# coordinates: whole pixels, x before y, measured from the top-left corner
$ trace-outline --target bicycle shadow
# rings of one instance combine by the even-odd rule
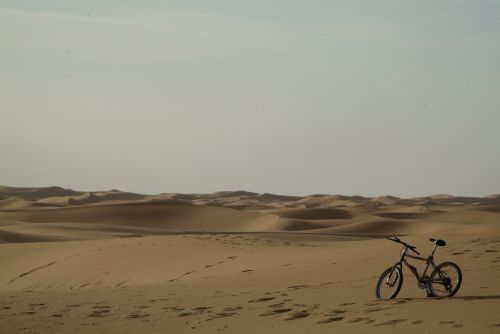
[[[447,297],[441,298],[433,298],[436,299],[450,299],[467,300],[465,301],[472,300],[491,300],[500,299],[500,295],[472,295],[470,296],[457,296],[451,297],[445,298]]]
[[[500,295],[471,295],[467,296],[468,295],[464,296],[442,297],[431,297],[409,298],[400,298],[400,300],[413,301],[421,301],[442,300],[462,300],[466,301],[483,300],[500,300]],[[399,299],[394,299],[395,302]]]

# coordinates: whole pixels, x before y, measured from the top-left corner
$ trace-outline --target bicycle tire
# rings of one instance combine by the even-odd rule
[[[436,267],[433,271],[430,276],[429,285],[428,289],[432,297],[451,297],[455,295],[458,291],[461,285],[462,281],[462,274],[461,270],[458,265],[452,262],[443,262]],[[441,294],[442,291],[435,289],[439,286],[444,286],[445,290],[449,288],[445,285],[449,285],[453,283],[453,281],[457,281],[454,284],[453,289],[449,291],[445,291]],[[442,269],[447,267],[455,271],[456,277],[455,279],[449,278],[447,272]],[[444,278],[448,280],[443,283]],[[435,275],[439,275],[438,279]]]
[[[403,282],[403,275],[402,271],[400,267],[389,267],[382,273],[377,283],[376,290],[376,297],[379,299],[391,299],[395,298],[398,294],[402,286]],[[391,293],[390,293],[388,297],[382,296],[381,290],[382,288],[387,275],[390,274],[393,269],[394,269],[393,275],[396,274],[396,280],[398,280],[394,282],[395,290]]]

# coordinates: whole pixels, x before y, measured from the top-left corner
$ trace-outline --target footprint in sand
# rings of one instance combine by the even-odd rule
[[[411,300],[409,299],[398,299],[400,300],[396,300],[390,304],[394,305],[404,304],[406,303]]]
[[[205,321],[209,321],[220,318],[228,317],[233,316],[237,314],[236,312],[219,312],[221,313],[217,313],[211,317],[205,320]]]
[[[295,290],[307,288],[312,287],[309,285],[305,285],[305,284],[303,285],[296,285],[287,287],[288,289]]]
[[[177,277],[170,279],[169,282],[171,282],[179,280],[188,275],[195,273],[197,271],[189,271],[191,272],[187,272]]]
[[[20,274],[15,278],[9,281],[8,284],[10,284],[20,279],[25,276],[29,275],[40,270],[42,270],[51,266],[52,266],[57,263],[57,261],[53,261],[53,262],[48,263],[32,269],[26,272]]]
[[[109,315],[110,311],[110,310],[105,309],[103,310],[96,310],[92,312],[92,313],[87,316],[89,317],[105,317]]]
[[[307,310],[303,310],[301,311],[295,312],[290,315],[289,317],[285,318],[285,320],[295,320],[305,318],[309,316],[310,314]]]
[[[124,285],[125,283],[129,281],[128,279],[123,281],[122,281],[116,284],[115,283],[115,287],[120,287]]]
[[[353,323],[364,322],[371,320],[370,318],[364,317],[359,317],[348,321],[349,323]]]
[[[286,303],[283,302],[279,303],[268,305],[269,308],[276,308],[284,306],[285,304]]]
[[[269,316],[281,314],[289,312],[293,310],[294,309],[288,308],[285,308],[281,309],[277,309],[269,310],[263,313],[259,314],[259,316]]]
[[[160,298],[158,299],[151,299],[150,302],[154,302],[165,301],[169,300],[166,298]]]
[[[202,312],[207,311],[211,309],[211,307],[200,306],[198,307],[193,308],[193,310],[197,311],[198,312]]]
[[[90,317],[104,317],[108,316],[111,311],[110,312],[110,307],[105,305],[95,305],[91,308],[93,309],[92,313],[87,316]]]
[[[374,325],[376,326],[393,325],[399,324],[407,321],[407,319],[394,319],[392,320],[387,321],[380,323]]]
[[[344,319],[344,318],[345,317],[340,315],[343,314],[347,312],[348,311],[343,310],[339,310],[337,309],[336,310],[332,310],[332,311],[327,313],[327,317],[324,319],[318,321],[317,323],[320,324],[324,324],[333,322],[340,321]],[[369,318],[358,318],[363,320],[368,319]]]
[[[276,299],[276,297],[264,297],[260,298],[247,301],[250,303],[257,302],[264,302]]]
[[[82,306],[81,304],[67,304],[66,307],[69,308],[76,308]]]
[[[319,287],[324,287],[325,286],[334,284],[336,282],[325,282],[320,284],[319,283]]]
[[[191,312],[184,312],[179,314],[178,313],[178,317],[183,317],[195,315],[197,313]]]
[[[184,309],[185,308],[173,307],[163,307],[160,309],[167,310],[177,312],[183,311]]]
[[[38,307],[45,306],[45,304],[43,303],[32,303],[28,304],[28,306],[33,307]]]
[[[386,308],[369,308],[371,309],[367,309],[366,308],[365,313],[370,313],[377,312],[388,309]]]
[[[332,316],[318,321],[317,323],[320,324],[324,324],[334,322],[340,321],[344,319],[344,317],[342,316]]]
[[[144,318],[149,316],[149,314],[142,314],[136,313],[132,313],[130,314],[125,318],[132,319],[139,319]]]
[[[243,307],[239,306],[235,306],[237,307],[227,307],[223,309],[224,312],[233,311],[237,311],[243,309]]]

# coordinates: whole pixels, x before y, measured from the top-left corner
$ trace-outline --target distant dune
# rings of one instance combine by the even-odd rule
[[[244,191],[223,191],[210,194],[188,194],[166,193],[155,195],[146,195],[119,191],[115,189],[108,191],[84,192],[58,187],[32,188],[20,188],[0,186],[0,231],[5,232],[0,242],[11,242],[66,240],[93,238],[106,238],[123,235],[118,230],[133,228],[135,234],[146,235],[171,232],[193,231],[222,232],[286,231],[333,234],[358,234],[368,236],[427,233],[432,230],[436,231],[447,229],[451,220],[454,224],[454,233],[472,233],[496,230],[497,214],[500,210],[500,195],[481,197],[456,197],[449,195],[437,195],[407,199],[390,196],[369,197],[319,194],[307,196],[289,196],[266,193],[262,194]],[[69,233],[75,230],[84,223],[87,233]]]

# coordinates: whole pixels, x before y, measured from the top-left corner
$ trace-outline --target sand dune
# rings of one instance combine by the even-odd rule
[[[453,232],[474,234],[478,231],[494,230],[500,206],[498,195],[479,198],[438,195],[409,199],[403,199],[391,196],[382,196],[373,198],[336,195],[284,196],[272,194],[260,194],[243,191],[227,191],[210,194],[173,194],[147,195],[116,191],[82,192],[57,187],[27,188],[0,187],[0,219],[18,223],[0,228],[11,233],[18,233],[18,239],[25,233],[28,239],[42,232],[41,239],[63,235],[68,236],[67,230],[74,224],[90,224],[96,231],[91,238],[98,237],[103,230],[96,225],[132,227],[142,235],[163,232],[196,231],[225,232],[288,231],[306,231],[313,230],[317,233],[330,233],[387,235],[418,234],[419,229],[426,231],[448,228],[450,222],[456,223]],[[52,226],[44,231],[44,225],[58,223],[59,228],[66,231],[59,231]],[[104,233],[101,237],[110,238],[110,233]],[[79,239],[76,234],[70,237]],[[22,226],[29,223],[31,227]],[[38,224],[35,232],[34,224]]]
[[[29,200],[34,200],[49,197],[78,195],[82,193],[69,189],[65,189],[57,186],[37,188],[19,188],[3,186],[0,186],[0,198],[18,197]]]
[[[33,202],[22,198],[16,197],[9,197],[11,198],[6,198],[2,200],[0,200],[0,208],[3,210],[22,209],[30,206],[33,205]]]
[[[352,214],[348,211],[339,209],[331,208],[318,208],[306,209],[300,208],[302,209],[285,209],[273,211],[273,213],[285,218],[294,218],[308,220],[335,219],[352,219]]]
[[[34,188],[0,187],[0,324],[2,333],[101,333],[162,333],[166,332],[295,333],[385,333],[389,332],[434,333],[453,331],[487,333],[498,332],[500,303],[500,195],[479,198],[438,195],[407,199],[390,196],[370,197],[334,195],[286,196],[238,191],[227,191],[208,194],[173,194],[146,195],[117,191],[82,192],[58,187]],[[427,299],[407,270],[400,298],[392,301],[374,300],[374,284],[382,271],[398,259],[399,245],[380,238],[394,235],[414,244],[426,255],[431,247],[428,237],[445,238],[449,246],[439,249],[436,258],[440,261],[451,260],[460,264],[464,272],[464,283],[458,295],[450,300]]]
[[[114,226],[132,227],[146,235],[160,231],[168,232],[181,231],[206,231],[245,232],[266,230],[269,223],[276,219],[274,216],[225,208],[208,206],[198,206],[159,201],[151,202],[136,202],[132,203],[89,205],[60,208],[20,210],[0,212],[0,219],[34,224],[65,223],[61,228],[66,228],[74,223],[85,223],[97,230],[103,226],[116,225]],[[2,229],[10,228],[13,233],[23,228],[25,224],[16,224],[14,225],[0,227]],[[50,230],[57,235],[58,231]]]

